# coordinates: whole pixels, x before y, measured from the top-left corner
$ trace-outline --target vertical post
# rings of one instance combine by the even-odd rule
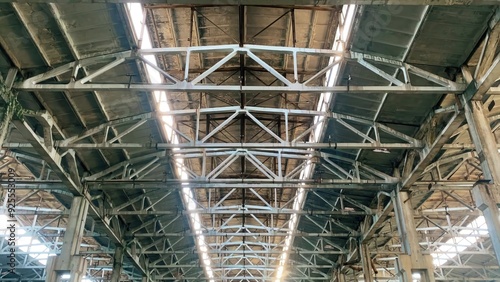
[[[46,281],[51,282],[59,282],[60,280],[60,276],[55,270],[56,264],[55,266],[56,260],[58,258],[51,256],[49,258],[48,256],[46,267],[47,268]]]
[[[361,260],[363,269],[364,281],[367,282],[372,282],[374,281],[373,277],[374,271],[372,262],[368,246],[367,244],[362,243],[361,245],[360,243]]]
[[[246,39],[246,20],[245,16],[246,10],[245,6],[241,5],[239,7],[239,46],[242,47],[244,46]],[[240,85],[241,87],[246,85],[246,69],[245,54],[241,53],[239,57],[240,69]],[[242,113],[240,121],[240,142],[243,143],[246,141],[246,114]],[[240,156],[240,163],[241,171],[240,169],[241,179],[245,179],[246,169],[246,156]],[[240,108],[243,109],[245,108],[247,100],[246,93],[240,90]],[[242,192],[241,204],[244,211],[246,202],[246,189],[243,189]],[[242,227],[245,228],[246,218],[245,214],[242,214]],[[243,259],[244,265],[246,262],[245,253],[243,253]],[[243,244],[245,244],[246,237],[242,237]]]
[[[339,268],[336,272],[336,282],[346,282],[345,275]]]
[[[494,195],[492,195],[491,185],[486,185],[478,184],[472,190],[474,199],[477,206],[482,212],[486,222],[491,242],[492,242],[497,260],[500,263],[500,213],[498,207],[498,202],[494,200]]]
[[[189,44],[190,48],[193,44],[193,28],[195,17],[195,9],[193,6],[191,9],[190,26]],[[200,100],[201,102],[201,99]]]
[[[82,197],[74,197],[72,203],[65,233],[63,240],[63,246],[60,255],[50,260],[49,259],[47,281],[51,282],[55,282],[59,281],[61,274],[70,273],[70,282],[82,281],[86,270],[86,262],[85,257],[79,255],[79,250],[83,236],[85,223],[88,211],[89,203]]]
[[[498,210],[498,206],[500,202],[500,155],[497,150],[495,137],[492,131],[488,120],[484,112],[484,107],[481,101],[473,100],[469,102],[464,102],[465,113],[471,138],[476,148],[485,180],[489,182],[489,185],[478,184],[473,189],[473,195],[476,206],[483,212],[497,259],[500,263],[500,215]]]
[[[82,197],[74,197],[72,203],[69,216],[68,223],[63,240],[63,245],[60,257],[62,261],[63,260],[69,260],[71,256],[79,254],[79,250],[82,238],[84,232],[84,228],[89,206],[87,201]]]
[[[123,264],[123,258],[124,254],[123,247],[119,246],[115,247],[115,251],[113,259],[113,268],[111,278],[111,282],[119,282],[121,276]]]
[[[296,29],[295,14],[295,10],[293,9],[291,9],[291,16],[292,34],[292,41],[293,47],[296,47]]]
[[[480,101],[473,100],[469,102],[464,101],[464,108],[471,138],[476,148],[476,151],[480,160],[485,180],[487,180],[494,184],[495,188],[492,192],[496,195],[497,204],[500,199],[499,185],[500,183],[500,155],[498,152],[496,145],[496,140],[488,121],[487,117],[485,116],[483,103]]]
[[[71,260],[70,271],[70,277],[69,282],[81,282],[85,276],[86,270],[87,265],[86,258],[82,256],[73,256],[73,259]]]
[[[401,281],[409,282],[413,282],[413,274],[419,274],[422,282],[435,282],[433,270],[434,268],[431,256],[422,254],[415,225],[415,221],[413,215],[413,210],[408,191],[401,191],[396,193],[395,197],[393,199],[395,212],[399,235],[401,240],[402,250],[403,254],[399,255],[397,265]]]

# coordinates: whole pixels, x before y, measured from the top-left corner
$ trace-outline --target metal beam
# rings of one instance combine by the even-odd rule
[[[335,181],[331,181],[321,180],[325,184],[317,183],[310,183],[302,184],[283,182],[263,184],[258,182],[263,179],[255,179],[255,181],[247,181],[240,183],[231,182],[227,183],[193,182],[188,186],[192,189],[227,188],[243,189],[274,188],[293,188],[316,189],[343,190],[341,189],[356,190],[373,190],[374,192],[383,191],[391,191],[396,183],[381,182],[375,181],[351,182],[343,180]],[[143,182],[135,183],[134,179],[127,182],[118,181],[114,184],[113,181],[99,180],[88,184],[90,190],[135,189],[161,190],[166,191],[173,189],[180,189],[184,187],[177,181],[165,181],[159,180],[151,183]],[[471,190],[475,183],[474,181],[419,181],[414,183],[412,189],[428,190],[428,186],[432,184],[432,189],[436,191],[447,190]],[[16,183],[16,189],[35,189],[57,191],[66,191],[69,189],[60,182],[56,181],[23,181],[20,183]],[[0,181],[0,184],[7,185],[7,181]]]
[[[216,282],[237,281],[275,281],[277,278],[273,277],[258,275],[247,275],[235,276],[226,275],[222,276],[218,276],[211,279]],[[323,281],[321,282],[329,281],[330,277],[329,276],[325,277],[311,277],[306,275],[300,276],[290,275],[292,276],[287,276],[287,281]],[[185,281],[198,281],[203,280],[199,277],[194,276],[187,276],[181,278]],[[160,277],[159,276],[158,280],[165,281],[178,281],[178,278]],[[152,275],[153,279],[157,276]]]
[[[277,215],[282,214],[295,214],[308,215],[315,216],[313,215],[345,216],[358,216],[371,215],[371,212],[361,211],[337,210],[333,211],[317,210],[305,210],[283,209],[275,209],[273,208],[268,210],[262,209],[255,209],[257,210],[247,209],[243,210],[223,209],[218,210],[216,209],[197,209],[185,211],[172,211],[160,210],[152,211],[148,210],[132,211],[110,211],[109,214],[112,215],[176,215],[180,213],[183,214],[212,214],[227,215],[238,214],[255,215],[264,214],[268,215],[273,214]]]
[[[290,232],[285,231],[275,232],[253,232],[249,233],[241,232],[217,232],[211,231],[194,233],[190,231],[185,232],[169,233],[141,233],[137,232],[132,234],[126,234],[126,236],[132,236],[137,238],[144,237],[180,237],[197,236],[202,235],[206,237],[228,237],[232,236],[243,237],[261,237],[265,236],[274,237],[285,237],[291,234],[297,237],[339,237],[341,238],[356,237],[360,235],[357,231],[341,233],[343,232],[334,233],[330,232],[316,233],[304,232],[300,231]]]
[[[220,269],[251,269],[256,270],[273,269],[277,266],[273,264],[269,265],[270,264],[249,265],[234,265],[224,264],[212,263],[211,266],[212,270],[216,271]],[[148,266],[151,269],[173,268],[186,267],[192,267],[192,264],[183,265],[177,264],[166,265],[156,264],[152,264]],[[326,268],[328,269],[332,268],[332,265],[317,265],[297,264],[293,264],[293,268]]]
[[[247,255],[251,254],[260,255],[278,255],[282,254],[282,251],[270,250],[251,250],[253,251],[245,250],[211,250],[211,249],[207,251],[208,254],[212,254],[231,255],[231,254],[238,255]],[[314,254],[333,255],[337,255],[347,253],[343,251],[335,251],[315,250],[313,251],[309,250],[292,248],[291,254]],[[195,250],[190,248],[186,250],[167,250],[153,251],[141,250],[141,254],[150,254],[154,255],[169,254],[192,254]],[[111,254],[113,251],[83,251],[82,254],[90,255],[103,254]]]
[[[446,142],[448,142],[453,133],[458,129],[465,119],[464,113],[460,111],[461,106],[457,105],[455,107],[455,111],[451,118],[449,119],[444,128],[440,131],[435,139],[432,143],[427,145],[420,157],[420,161],[416,165],[408,176],[403,180],[401,185],[402,189],[408,189],[415,182],[419,179],[424,171],[432,162],[442,149]],[[431,123],[433,119],[433,115],[432,114],[428,120]]]
[[[195,85],[185,82],[180,82],[174,85],[158,84],[125,84],[113,83],[105,84],[91,83],[83,84],[79,83],[63,84],[15,84],[16,90],[44,92],[63,91],[69,90],[72,91],[134,91],[132,92],[141,91],[157,91],[180,92],[195,93],[204,92],[208,93],[217,92],[229,92],[244,91],[248,93],[255,93],[253,92],[282,93],[290,92],[297,93],[315,93],[319,94],[327,92],[332,92],[342,94],[358,95],[380,93],[386,93],[404,95],[431,95],[453,93],[459,94],[464,91],[463,87],[450,88],[435,86],[331,86],[305,86],[298,84],[292,84],[288,86],[250,86],[228,85],[216,85],[218,86],[199,84]],[[500,95],[497,91],[489,91],[488,94],[495,95]]]
[[[189,188],[194,189],[227,188],[243,189],[276,188],[292,188],[315,189],[341,190],[345,189],[350,190],[373,190],[373,192],[384,191],[391,191],[396,184],[387,183],[383,181],[352,182],[346,181],[340,181],[338,182],[326,182],[323,184],[294,184],[296,183],[287,184],[273,183],[263,184],[255,183],[257,184],[219,183],[208,183],[206,182],[189,184]],[[127,190],[144,189],[149,190],[151,189],[167,191],[173,189],[182,189],[186,185],[178,184],[165,185],[169,182],[159,181],[155,183],[134,184],[132,179],[130,183],[100,184],[96,180],[95,185],[89,185],[89,190],[109,190],[118,189]],[[59,184],[16,184],[16,189],[39,189],[56,191],[58,190],[65,191],[69,190],[66,186]],[[459,187],[459,189],[471,189],[472,185],[468,185],[463,187]]]
[[[176,144],[166,143],[146,143],[101,143],[97,144],[93,143],[63,144],[57,144],[56,147],[64,149],[91,150],[106,150],[129,149],[156,149],[160,150],[165,149],[190,148],[207,149],[213,148],[214,149],[257,149],[261,148],[268,149],[282,149],[295,148],[304,149],[308,148],[321,149],[365,149],[370,150],[381,149],[394,150],[421,149],[423,145],[417,145],[405,143],[338,143],[334,142],[328,143],[308,143],[294,142],[272,143],[207,143],[201,142]],[[26,143],[5,143],[4,147],[13,149],[31,147]],[[461,148],[466,147],[466,145],[458,145],[454,147]]]
[[[13,123],[23,136],[33,147],[42,159],[47,162],[47,163],[62,182],[73,195],[82,195],[82,188],[80,183],[76,182],[62,166],[62,157],[57,151],[52,148],[48,148],[44,143],[43,138],[39,137],[28,124],[26,121],[18,120],[13,120]]]

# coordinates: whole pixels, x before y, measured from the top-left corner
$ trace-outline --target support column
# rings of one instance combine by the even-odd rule
[[[119,282],[120,280],[121,275],[123,266],[123,260],[124,254],[123,247],[119,246],[117,246],[115,250],[115,253],[113,259],[113,268],[110,282]]]
[[[477,206],[482,212],[486,222],[491,242],[492,242],[497,260],[500,263],[500,213],[498,207],[498,202],[495,201],[492,192],[492,185],[486,185],[478,184],[472,190],[474,199]]]
[[[63,240],[63,246],[61,252],[61,254],[56,257],[51,257],[48,264],[48,272],[46,281],[51,282],[59,282],[61,274],[70,274],[69,282],[77,282],[82,281],[86,270],[86,262],[85,257],[79,255],[80,246],[84,232],[85,223],[88,211],[89,203],[82,197],[74,197],[72,203],[65,234]]]
[[[345,274],[343,272],[342,273],[340,269],[338,269],[335,275],[336,275],[336,282],[346,282]]]
[[[497,203],[499,202],[500,188],[500,155],[496,146],[496,139],[493,133],[488,120],[484,112],[484,104],[480,101],[473,100],[468,103],[464,101],[464,108],[471,138],[474,144],[481,163],[481,167],[484,175],[484,179],[494,184],[495,191],[492,191],[495,195]]]
[[[500,263],[500,221],[498,208],[500,203],[500,155],[496,146],[496,139],[492,131],[488,120],[484,112],[484,106],[482,102],[474,100],[468,103],[464,103],[464,107],[470,134],[480,160],[485,182],[489,181],[489,185],[477,184],[472,191],[476,206],[483,212],[497,259]]]
[[[374,272],[372,261],[370,254],[368,245],[366,244],[360,244],[359,248],[360,248],[361,259],[363,270],[364,281],[367,282],[373,282]]]
[[[413,210],[409,196],[409,192],[403,191],[399,191],[393,199],[394,201],[395,212],[398,228],[399,236],[400,234],[403,255],[399,255],[397,266],[401,281],[406,282],[412,282],[414,273],[420,275],[420,281],[425,282],[431,282],[435,281],[433,269],[434,269],[433,261],[431,256],[422,254],[416,229],[413,214]]]

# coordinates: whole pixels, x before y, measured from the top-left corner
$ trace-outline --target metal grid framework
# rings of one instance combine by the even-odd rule
[[[279,281],[280,266],[285,264],[282,281],[496,281],[500,279],[500,224],[498,214],[500,170],[500,111],[498,98],[500,15],[494,1],[433,1],[451,6],[358,6],[349,38],[342,38],[343,51],[332,51],[337,32],[342,32],[346,19],[341,4],[379,4],[372,1],[326,1],[320,4],[303,1],[297,5],[244,2],[163,4],[143,0],[143,29],[150,33],[152,48],[137,48],[145,38],[134,30],[131,8],[120,1],[86,5],[84,1],[59,1],[55,4],[36,1],[0,1],[7,34],[0,40],[1,102],[2,108],[0,172],[16,171],[16,220],[29,242],[16,250],[16,274],[10,274],[2,263],[1,281],[56,281],[58,275],[70,273],[70,281]],[[427,39],[445,26],[454,45],[435,48],[442,38]],[[448,27],[442,15],[462,16],[463,23]],[[2,176],[3,213],[7,213],[7,178]],[[326,92],[333,96],[325,112],[318,109]],[[6,240],[0,240],[1,257],[11,254]],[[326,76],[336,69],[338,80],[329,86]],[[151,69],[160,74],[161,84],[150,79]],[[428,1],[406,1],[407,5],[426,5]],[[382,1],[389,5],[402,1]]]

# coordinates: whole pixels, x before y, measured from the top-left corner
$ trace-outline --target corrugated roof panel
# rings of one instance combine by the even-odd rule
[[[435,6],[430,9],[420,32],[417,36],[408,58],[408,62],[427,65],[459,67],[464,63],[483,34],[490,19],[494,11],[494,7],[487,6],[471,7],[443,7]]]

